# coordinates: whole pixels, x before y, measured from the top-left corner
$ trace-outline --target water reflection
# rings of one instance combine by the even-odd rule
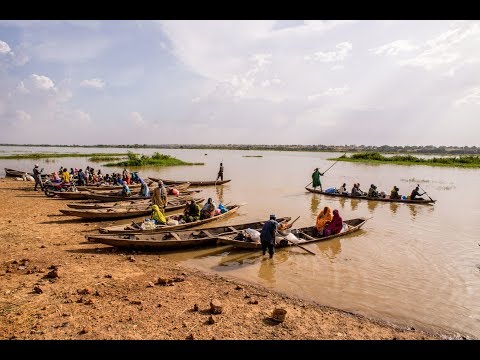
[[[316,217],[318,213],[318,209],[320,201],[319,199],[319,195],[315,194],[313,194],[311,198],[311,209],[312,215],[314,215]]]
[[[415,218],[416,217],[418,213],[417,206],[412,204],[408,204],[410,211],[411,216],[414,220]]]
[[[345,207],[346,198],[340,197],[339,196],[339,200],[338,198],[340,204],[343,210]]]
[[[351,207],[351,208],[353,211],[357,209],[358,207],[358,205],[360,201],[359,199],[351,199],[350,203]]]
[[[283,263],[288,259],[288,255],[289,251],[287,249],[283,249],[279,251],[276,251],[274,256],[271,260],[268,255],[262,256],[262,259],[260,260],[260,264],[258,272],[258,276],[272,285],[276,283],[275,275],[276,271],[276,266]]]
[[[341,244],[340,239],[336,238],[338,239],[334,239],[321,242],[318,242],[317,245],[318,248],[325,257],[332,261],[341,253]]]
[[[215,188],[217,196],[218,202],[224,204],[223,193],[223,186],[216,186]]]
[[[373,213],[375,209],[378,205],[379,202],[377,201],[372,201],[368,200],[367,202],[367,206],[370,212]]]
[[[398,204],[393,202],[390,202],[390,209],[393,214],[396,214],[398,208]]]

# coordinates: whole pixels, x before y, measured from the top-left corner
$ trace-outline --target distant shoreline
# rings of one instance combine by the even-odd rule
[[[0,144],[0,146],[31,147],[57,147],[94,148],[114,148],[137,149],[193,149],[228,150],[283,151],[316,152],[378,152],[386,154],[396,154],[400,153],[407,154],[439,155],[467,155],[480,154],[480,147],[472,146],[441,146],[437,147],[428,145],[426,146],[389,146],[385,145],[381,146],[349,145],[342,146],[324,145],[260,145],[238,144],[202,145],[204,144],[169,144],[149,145],[145,144],[117,145],[75,145],[27,144]]]

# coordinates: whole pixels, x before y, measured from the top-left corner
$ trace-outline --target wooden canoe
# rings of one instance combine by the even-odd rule
[[[62,209],[59,211],[68,216],[75,216],[87,219],[96,220],[105,220],[120,219],[150,215],[152,210],[151,203],[146,205],[118,208],[94,209]],[[165,209],[166,212],[170,212],[185,208],[185,202],[176,202],[178,203],[168,205]],[[198,203],[204,202],[205,198],[199,198],[194,200]]]
[[[49,191],[50,194],[55,194],[52,196],[57,196],[63,199],[69,200],[73,200],[88,199],[89,192],[83,191]]]
[[[95,183],[97,184],[87,185],[83,185],[77,186],[77,189],[80,190],[120,190],[124,187],[121,185],[105,185],[102,183]],[[130,189],[139,189],[141,186],[141,184],[130,184],[132,185],[128,185]]]
[[[88,191],[95,194],[108,195],[117,195],[121,189],[106,189],[103,187],[100,187],[96,188],[87,188],[87,192]],[[183,183],[176,186],[166,186],[166,190],[168,191],[174,188],[175,188],[180,191],[184,191],[187,190],[190,185],[190,183]],[[154,192],[152,191],[158,186],[154,185],[153,181],[149,187],[150,192]],[[136,185],[135,190],[139,190],[140,188],[141,187],[137,186]],[[128,187],[132,190],[130,186]]]
[[[131,201],[137,201],[142,200],[151,199],[151,196],[147,197],[142,196],[138,195],[132,195],[128,197],[121,195],[112,195],[96,194],[88,192],[90,193],[86,195],[86,199],[95,200],[101,202],[107,202],[126,201],[124,200]],[[188,190],[184,191],[181,191],[178,196],[192,195],[201,191],[202,190]],[[173,196],[174,195],[168,195]]]
[[[305,187],[306,190],[313,193],[316,193],[328,196],[341,197],[345,198],[358,199],[368,200],[375,201],[403,203],[418,204],[422,204],[433,205],[437,200],[416,200],[404,199],[406,200],[398,199],[390,199],[388,195],[386,198],[382,198],[363,196],[354,196],[335,193],[326,193],[319,190],[313,189],[314,188]]]
[[[188,181],[190,184],[190,186],[194,187],[195,186],[208,186],[221,185],[229,182],[232,180],[225,180],[221,181]],[[187,181],[179,181],[163,179],[160,179],[162,180],[165,186],[166,185],[174,185],[181,184],[187,182]],[[158,182],[160,178],[149,177],[149,179],[153,181]]]
[[[6,176],[7,177],[22,177],[26,174],[27,174],[33,177],[33,173],[29,172],[20,171],[12,169],[6,168],[4,168]],[[42,176],[40,177],[44,178],[48,176],[48,175],[44,173],[40,175]]]
[[[228,235],[248,228],[257,229],[263,227],[264,221],[253,222],[234,225],[230,225],[194,230],[166,231],[160,233],[142,234],[95,235],[85,235],[86,239],[91,242],[100,243],[108,245],[126,248],[135,248],[165,250],[205,246],[212,245],[216,245],[219,236]],[[290,221],[290,217],[277,219],[280,221]]]
[[[93,201],[91,202],[75,203],[71,203],[67,204],[68,207],[74,209],[103,209],[115,207],[130,207],[134,206],[139,207],[143,205],[151,204],[151,198],[148,199],[140,200],[108,202],[97,202]],[[177,202],[179,201],[183,201],[187,199],[192,199],[192,195],[188,194],[190,195],[176,196],[177,197],[170,196],[168,202],[169,203]]]
[[[187,223],[183,223],[176,225],[157,225],[156,229],[142,230],[129,225],[124,224],[101,228],[98,230],[102,233],[121,234],[143,234],[156,233],[166,231],[189,228],[203,225],[211,222],[216,221],[222,220],[235,214],[241,205],[230,205],[226,207],[228,211],[222,214],[217,215],[207,219],[199,220],[193,222]],[[168,222],[168,220],[172,219],[172,216],[167,216],[166,218]]]
[[[283,233],[287,234],[290,232],[296,236],[300,241],[298,244],[302,246],[305,244],[316,242],[329,240],[335,238],[344,236],[358,231],[365,223],[368,220],[364,218],[356,218],[344,221],[347,226],[347,230],[343,231],[340,233],[324,237],[319,237],[315,226],[293,229]],[[231,245],[231,246],[249,249],[261,249],[261,243],[236,239],[240,233],[238,232],[237,234],[233,233],[233,234],[222,235],[218,240],[219,243]],[[277,235],[276,239],[277,241],[276,248],[279,248],[289,246],[296,246],[285,239],[285,236],[281,235]]]

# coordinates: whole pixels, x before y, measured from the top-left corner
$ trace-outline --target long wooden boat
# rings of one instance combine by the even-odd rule
[[[84,191],[50,191],[48,192],[55,195],[52,196],[57,196],[63,199],[70,200],[75,200],[88,199],[88,197],[87,196],[91,193]]]
[[[398,199],[390,199],[389,196],[382,198],[378,197],[358,196],[347,195],[335,193],[327,193],[322,191],[307,187],[305,187],[306,190],[313,193],[316,193],[328,196],[341,197],[346,198],[359,199],[375,201],[390,202],[406,203],[415,204],[425,204],[429,205],[429,204],[433,205],[437,200],[418,200],[404,199],[406,200]]]
[[[189,182],[191,187],[198,186],[206,186],[221,185],[229,182],[232,180],[214,181],[177,181],[173,180],[161,179],[162,180],[165,186],[166,185],[174,185],[181,184],[187,182]],[[160,180],[160,178],[149,177],[150,180],[157,182]]]
[[[319,237],[318,232],[315,226],[293,229],[283,233],[291,233],[297,237],[300,241],[298,244],[302,246],[305,244],[310,243],[329,240],[335,238],[344,236],[358,231],[365,223],[369,219],[361,218],[356,218],[344,221],[347,229],[337,234],[324,237]],[[261,249],[261,243],[242,240],[239,239],[239,233],[235,234],[227,234],[218,239],[219,243],[231,245],[231,246],[249,249]],[[277,235],[277,239],[276,248],[291,246],[296,246],[289,241],[285,239],[286,235]]]
[[[226,207],[229,210],[226,212],[209,218],[188,223],[181,223],[177,225],[157,225],[155,229],[149,229],[145,230],[139,229],[131,225],[127,225],[123,224],[100,228],[99,230],[101,233],[122,234],[144,234],[155,233],[172,230],[189,228],[203,225],[211,222],[216,221],[222,220],[235,214],[241,205],[230,205]],[[174,217],[171,216],[166,216],[167,222]]]
[[[6,176],[7,177],[23,177],[23,175],[27,174],[33,177],[33,173],[29,172],[19,171],[14,169],[4,168]],[[48,176],[48,175],[44,173],[40,175],[42,176],[40,177],[44,178]]]
[[[96,194],[88,192],[90,193],[86,195],[86,199],[95,200],[99,202],[105,202],[126,201],[124,200],[133,201],[137,201],[142,200],[151,199],[152,196],[146,197],[136,194],[137,195],[132,195],[128,197],[121,195]],[[183,196],[192,195],[201,191],[202,190],[188,190],[180,192],[178,196]]]
[[[143,205],[151,204],[151,198],[147,199],[141,200],[136,200],[128,201],[130,200],[111,202],[95,202],[95,201],[79,203],[68,203],[67,206],[73,209],[102,209],[118,207],[132,207],[134,206],[139,207]],[[185,195],[173,197],[173,196],[169,197],[168,203],[171,203],[193,198],[191,194],[187,194],[189,195]]]
[[[99,188],[87,188],[86,190],[90,192],[95,194],[108,195],[117,195],[121,189],[110,189],[102,187],[97,187]],[[178,190],[179,191],[184,191],[188,189],[190,185],[190,183],[186,182],[188,183],[184,183],[177,185],[179,186],[166,186],[166,190],[168,191],[174,188]],[[151,192],[158,186],[152,185],[155,183],[151,181],[151,185],[149,185],[150,192]],[[136,186],[133,190],[139,190],[141,186]],[[129,185],[131,191],[132,189]]]
[[[120,190],[124,187],[121,185],[106,185],[103,183],[95,183],[97,184],[93,184],[76,186],[79,191],[90,190]],[[132,185],[128,185],[130,189],[139,189],[141,186],[141,184],[130,184]]]
[[[139,207],[136,206],[120,208],[94,209],[84,210],[86,209],[59,209],[64,214],[70,216],[75,216],[87,219],[101,220],[108,219],[108,220],[115,219],[121,219],[134,217],[138,217],[151,214],[151,204],[143,205]],[[186,204],[184,200],[183,202],[171,203],[165,207],[165,212],[171,212],[184,208]],[[199,203],[204,202],[204,198],[197,198],[194,202]]]
[[[264,221],[257,221],[248,223],[207,228],[196,230],[164,231],[164,232],[149,234],[129,234],[107,235],[86,235],[85,237],[88,241],[97,243],[126,248],[136,248],[165,250],[205,246],[212,245],[216,245],[219,236],[226,235],[250,228],[257,229],[263,227]],[[278,221],[289,221],[291,217],[279,218]]]

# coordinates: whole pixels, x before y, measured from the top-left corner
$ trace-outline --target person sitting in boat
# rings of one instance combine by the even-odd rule
[[[184,211],[184,216],[183,218],[187,223],[192,222],[199,220],[200,216],[200,208],[192,198],[189,202],[188,200]]]
[[[64,167],[62,175],[61,179],[62,177],[62,182],[65,183],[70,183],[70,175],[67,169],[65,168]]]
[[[131,192],[126,182],[123,182],[122,185],[123,186],[121,192],[120,190],[120,195],[128,197],[131,196]]]
[[[152,205],[152,210],[151,219],[154,221],[156,225],[165,225],[167,222],[165,216],[160,210],[160,208],[156,205]]]
[[[145,182],[142,178],[138,178],[140,179],[141,186],[140,191],[140,195],[146,197],[150,197],[150,193],[148,185]]]
[[[323,237],[324,230],[326,225],[332,221],[332,215],[331,208],[327,206],[325,206],[323,210],[320,211],[317,217],[316,222],[316,227],[319,235]]]
[[[390,199],[401,199],[401,195],[399,195],[398,190],[399,192],[399,188],[395,186],[394,186],[392,190],[391,189]]]
[[[373,185],[375,184],[371,184],[371,187],[369,188],[368,195],[366,196],[370,197],[375,198],[379,196],[377,189],[377,186]]]
[[[336,209],[334,210],[333,211],[333,217],[330,223],[328,223],[325,227],[324,232],[324,236],[328,236],[338,234],[342,230],[343,226],[343,221],[339,214],[338,210]]]
[[[348,191],[346,189],[346,183],[342,183],[344,184],[337,190],[339,194],[345,195],[349,195]]]
[[[361,184],[357,183],[353,186],[351,195],[354,196],[365,196],[365,193],[360,189],[360,185]]]
[[[415,189],[412,192],[410,196],[410,199],[413,200],[424,200],[421,196],[425,194],[425,192],[422,194],[419,193],[419,186],[417,185]]]
[[[208,198],[207,202],[205,204],[201,210],[200,218],[201,220],[211,218],[215,215],[215,210],[216,206],[212,198]]]
[[[51,182],[56,183],[61,183],[62,181],[60,177],[57,172],[54,172],[53,175],[53,181]]]

